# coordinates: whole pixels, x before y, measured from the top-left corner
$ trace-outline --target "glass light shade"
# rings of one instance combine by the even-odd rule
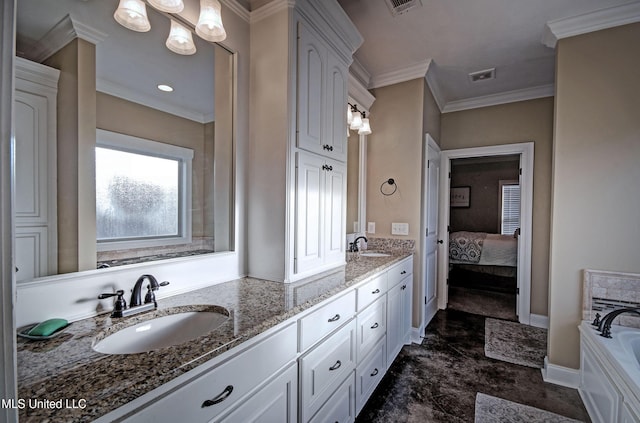
[[[170,33],[166,41],[166,47],[170,50],[178,54],[185,55],[192,55],[197,51],[193,40],[191,31],[172,19]]]
[[[147,16],[145,3],[141,0],[120,0],[119,5],[114,14],[114,19],[121,25],[131,30],[139,32],[146,32],[150,30],[150,23]]]
[[[158,10],[169,13],[177,13],[181,12],[184,8],[184,4],[182,0],[147,0],[149,4]]]
[[[360,129],[358,130],[358,134],[363,135],[368,135],[372,133],[370,126],[369,119],[367,118],[363,118],[362,121],[362,125]]]
[[[351,130],[359,130],[362,126],[362,118],[360,114],[361,113],[355,113],[354,112],[353,117],[350,127]]]
[[[350,106],[347,106],[347,124],[350,126],[353,118],[353,114]]]
[[[223,26],[221,15],[221,6],[219,0],[200,0],[200,13],[198,22],[196,26],[196,34],[205,40],[213,42],[219,42],[226,39],[226,32]]]

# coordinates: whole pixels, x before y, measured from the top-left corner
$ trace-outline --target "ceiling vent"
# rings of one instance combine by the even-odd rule
[[[477,82],[495,79],[495,68],[490,68],[492,69],[488,69],[475,72],[471,73],[468,74],[469,80],[472,82]]]
[[[414,8],[422,5],[420,0],[385,0],[391,12],[394,17],[398,15],[403,14]]]

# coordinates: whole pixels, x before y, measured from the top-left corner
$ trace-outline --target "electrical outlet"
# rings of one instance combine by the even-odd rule
[[[392,226],[391,231],[392,235],[408,235],[409,233],[409,227],[408,223],[392,223]]]
[[[376,233],[375,232],[375,222],[368,222],[367,229],[367,233],[372,234]]]

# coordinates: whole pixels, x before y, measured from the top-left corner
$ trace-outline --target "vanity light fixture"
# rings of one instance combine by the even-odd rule
[[[200,0],[200,12],[198,22],[195,27],[196,34],[206,41],[213,42],[219,42],[226,39],[226,32],[223,26],[221,14],[221,5],[219,0]],[[114,19],[124,27],[137,32],[148,32],[151,26],[147,16],[146,5],[143,0],[120,0],[118,7],[114,14]],[[196,49],[192,36],[192,30],[171,19],[171,30],[166,42],[167,48],[176,53],[183,55],[191,55],[195,53]],[[172,14],[178,13],[184,9],[183,0],[147,0],[153,7],[163,12]]]
[[[352,130],[358,130],[361,128],[362,124],[362,118],[360,112],[357,107],[357,105],[352,105],[352,119],[351,123],[349,127]]]
[[[196,47],[193,40],[191,31],[182,25],[172,19],[170,33],[166,41],[166,47],[170,50],[178,54],[185,55],[193,55],[196,51]]]
[[[146,7],[145,3],[141,0],[120,0],[118,7],[114,14],[114,19],[121,25],[131,30],[138,32],[146,32],[150,30],[150,23],[147,16]]]
[[[200,13],[198,21],[196,25],[196,34],[207,41],[215,42],[219,42],[226,39],[226,32],[223,26],[221,15],[221,6],[219,0],[200,0]]]
[[[149,4],[158,10],[169,13],[177,13],[181,12],[184,8],[184,4],[182,0],[147,0]]]
[[[368,135],[372,133],[369,121],[369,118],[366,118],[365,111],[361,112],[362,116],[362,124],[358,131],[358,134],[363,135]]]

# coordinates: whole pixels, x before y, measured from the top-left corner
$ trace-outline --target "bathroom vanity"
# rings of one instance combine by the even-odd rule
[[[18,345],[19,397],[59,399],[86,407],[54,409],[43,408],[19,410],[21,421],[111,421],[224,421],[325,421],[353,421],[403,345],[410,342],[412,277],[413,260],[410,252],[380,257],[361,257],[349,261],[343,270],[310,281],[286,284],[248,278],[236,280],[160,300],[158,310],[118,320],[104,315],[75,322],[57,337],[47,341],[34,342],[21,340]],[[95,342],[122,328],[169,314],[200,310],[209,304],[226,309],[228,317],[218,328],[186,343],[137,354],[100,354],[92,348]]]

